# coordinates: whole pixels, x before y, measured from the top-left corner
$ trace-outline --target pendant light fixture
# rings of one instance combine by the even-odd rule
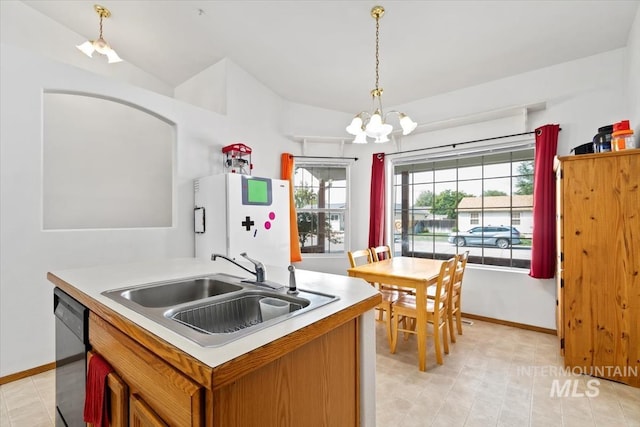
[[[100,18],[99,31],[99,38],[96,40],[89,40],[80,45],[76,46],[76,47],[88,56],[92,57],[93,52],[96,51],[101,54],[107,56],[108,60],[108,63],[115,63],[123,61],[103,38],[103,19],[111,17],[111,12],[106,8],[100,5],[94,5],[94,9]]]
[[[408,135],[416,128],[417,124],[409,118],[406,114],[395,111],[391,111],[383,113],[381,97],[384,90],[379,87],[379,20],[385,14],[385,9],[381,6],[374,6],[371,10],[371,15],[376,21],[376,40],[375,57],[376,61],[375,80],[375,88],[371,91],[373,108],[373,112],[363,111],[356,115],[346,130],[350,134],[355,136],[353,143],[367,144],[367,137],[373,138],[376,143],[389,142],[388,135],[393,131],[393,126],[386,123],[387,117],[392,114],[398,115],[403,135]]]

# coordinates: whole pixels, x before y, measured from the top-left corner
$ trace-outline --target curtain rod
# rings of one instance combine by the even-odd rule
[[[494,140],[511,137],[528,135],[537,133],[535,131],[529,131],[531,132],[526,132],[514,134],[493,137],[480,139],[461,142],[455,143],[451,143],[438,146],[421,148],[392,153],[385,154],[386,157],[391,156],[408,153],[433,149],[440,148],[450,147],[454,148],[458,145],[462,145],[479,142],[489,141]],[[559,132],[563,129],[559,128]]]
[[[355,161],[359,161],[357,157],[341,157],[321,156],[303,156],[289,155],[293,158],[297,158],[316,159],[339,159],[343,160],[346,159],[350,159]]]

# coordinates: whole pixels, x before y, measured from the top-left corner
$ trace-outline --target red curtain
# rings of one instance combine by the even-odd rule
[[[372,161],[371,186],[370,195],[370,209],[369,240],[368,247],[375,247],[384,245],[385,233],[384,208],[385,198],[385,188],[384,153],[374,153]]]
[[[555,175],[553,169],[553,159],[556,154],[559,129],[558,124],[540,126],[535,132],[535,158],[533,204],[533,232],[531,266],[529,275],[534,278],[553,278],[555,273],[556,249],[556,198]]]
[[[293,177],[295,169],[294,166],[294,156],[288,153],[283,153],[281,156],[281,179],[289,181],[290,211],[289,210],[290,230],[290,258],[291,262],[297,262],[302,261],[299,239],[298,238],[298,229],[296,209],[294,201],[294,186]]]

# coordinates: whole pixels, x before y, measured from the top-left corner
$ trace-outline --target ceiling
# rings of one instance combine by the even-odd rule
[[[387,106],[398,105],[438,94],[626,46],[629,33],[640,1],[580,1],[576,0],[508,1],[343,1],[339,0],[313,1],[134,1],[96,0],[112,11],[112,17],[104,21],[103,36],[123,59],[174,87],[224,58],[230,59],[282,97],[291,101],[352,113],[370,107],[370,91],[375,85],[375,21],[369,13],[373,5],[382,4],[387,11],[380,21],[380,87],[384,88],[383,102]],[[26,4],[79,34],[79,42],[97,37],[99,18],[93,8],[94,1],[41,1],[25,0]]]

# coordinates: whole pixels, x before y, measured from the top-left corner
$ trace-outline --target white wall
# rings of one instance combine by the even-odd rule
[[[157,258],[193,255],[192,212],[193,199],[192,178],[222,172],[221,146],[240,141],[254,148],[254,176],[279,176],[279,155],[284,151],[302,155],[302,145],[287,139],[286,135],[323,135],[349,138],[344,129],[352,115],[284,102],[234,63],[227,63],[224,109],[226,116],[158,94],[164,90],[137,70],[112,76],[113,69],[81,56],[68,58],[61,47],[82,38],[20,3],[2,1],[0,85],[1,196],[0,210],[0,377],[54,361],[54,321],[51,304],[52,285],[44,278],[48,270]],[[42,93],[44,89],[76,90],[106,95],[138,105],[176,122],[176,220],[174,228],[45,232],[41,228],[41,195]],[[421,124],[505,107],[545,101],[547,109],[529,116],[528,130],[547,123],[561,124],[559,154],[568,154],[571,148],[590,140],[599,126],[626,118],[634,119],[636,130],[640,119],[638,96],[640,18],[636,17],[629,47],[395,107],[408,113]],[[555,290],[553,280],[536,280],[521,272],[469,268],[465,277],[464,312],[554,329]],[[444,140],[455,142],[466,133],[440,131],[405,137],[401,144],[372,145],[308,144],[305,155],[358,157],[351,170],[351,243],[353,247],[365,247],[368,239],[369,182],[372,153],[438,145]],[[299,267],[344,274],[348,264],[345,255],[332,259],[306,258]],[[494,135],[523,127],[521,122],[485,126],[481,132]],[[64,64],[51,58],[63,58]]]
[[[192,179],[222,171],[221,147],[239,139],[254,148],[255,175],[278,177],[280,148],[288,143],[281,135],[277,121],[282,102],[246,73],[237,72],[230,87],[234,92],[227,117],[133,86],[42,57],[10,45],[2,44],[1,71],[1,196],[1,235],[0,328],[0,377],[54,361],[54,319],[52,313],[52,286],[46,279],[46,271],[100,264],[130,262],[146,259],[194,255],[192,212],[193,202]],[[177,152],[176,167],[176,216],[173,227],[146,229],[42,231],[42,98],[44,89],[86,92],[118,99],[156,113],[176,123]],[[251,106],[242,106],[245,101]]]
[[[183,157],[201,149],[199,143],[212,144],[215,140],[213,135],[220,135],[216,128],[221,118],[211,113],[203,120],[193,121],[193,108],[152,92],[134,87],[32,54],[3,43],[1,61],[1,194],[1,257],[0,346],[0,376],[54,361],[53,346],[52,285],[45,279],[48,270],[162,257],[191,256],[193,252],[191,209],[192,201],[191,179],[207,170],[206,158],[186,163]],[[155,112],[177,123],[178,156],[176,181],[177,216],[174,227],[147,229],[42,231],[42,99],[44,89],[69,90],[94,93],[119,99]],[[195,140],[193,133],[208,135],[204,141]]]
[[[242,138],[259,156],[254,156],[255,172],[261,176],[278,177],[280,146],[288,144],[278,129],[277,116],[280,112],[282,101],[247,74],[236,70],[229,87],[233,93],[227,117],[124,83],[37,55],[4,42],[1,47],[0,71],[1,83],[1,212],[0,343],[0,377],[54,361],[54,318],[52,314],[52,284],[45,279],[47,271],[101,264],[128,262],[140,260],[194,255],[193,222],[192,218],[193,196],[192,180],[197,177],[222,172],[221,147]],[[162,116],[176,123],[176,148],[175,182],[176,216],[173,227],[147,229],[42,231],[42,99],[44,89],[91,93],[121,100]]]
[[[224,59],[209,67],[176,87],[174,91],[174,98],[211,111],[221,114],[226,114],[227,100],[226,94],[227,86],[227,60]]]

